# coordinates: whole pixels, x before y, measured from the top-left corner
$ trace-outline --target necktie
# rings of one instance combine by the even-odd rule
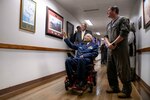
[[[85,32],[83,30],[82,33],[82,40],[83,40]]]

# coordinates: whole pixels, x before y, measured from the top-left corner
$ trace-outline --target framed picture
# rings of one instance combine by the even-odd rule
[[[32,0],[21,0],[20,13],[20,24],[19,28],[25,30],[32,32],[35,32],[36,16],[36,2]]]
[[[47,7],[46,10],[46,35],[50,35],[61,39],[63,38],[63,31],[62,33],[63,27],[63,17],[51,9]]]
[[[70,36],[74,34],[74,25],[67,21],[66,24],[66,29],[67,35],[70,39]]]
[[[144,22],[143,20],[144,24],[144,28],[148,28],[149,25],[150,27],[150,0],[143,0],[143,16]]]
[[[141,16],[138,20],[138,29],[140,30],[142,26],[142,20]]]

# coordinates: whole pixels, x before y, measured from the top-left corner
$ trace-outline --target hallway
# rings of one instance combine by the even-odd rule
[[[24,93],[11,98],[8,100],[122,100],[117,97],[117,94],[108,94],[105,92],[108,87],[108,85],[106,73],[106,66],[102,65],[101,66],[99,60],[97,63],[96,61],[95,69],[96,69],[98,73],[97,74],[97,86],[93,88],[93,93],[88,93],[86,90],[81,97],[79,94],[75,92],[71,91],[66,91],[64,87],[64,82],[65,76],[62,77],[56,80],[46,84],[33,89]],[[126,99],[124,100],[142,100],[141,97],[137,91],[134,85],[132,83],[133,89],[132,95],[131,93],[132,98]],[[121,83],[120,85],[120,90],[121,88]]]
[[[131,96],[133,97],[126,100],[150,100],[150,31],[150,0],[0,0],[0,69],[0,100],[22,100],[91,100],[118,100],[117,94],[107,94],[105,89],[109,88],[106,72],[106,66],[100,65],[100,61],[96,62],[95,68],[97,72],[97,86],[93,88],[93,93],[88,93],[87,91],[80,97],[78,93],[71,91],[66,91],[65,89],[64,82],[66,73],[65,72],[65,62],[69,52],[70,53],[74,51],[68,47],[64,41],[64,33],[67,33],[67,36],[72,40],[76,40],[71,38],[77,35],[77,26],[81,26],[85,23],[88,24],[85,29],[80,30],[78,37],[80,41],[84,39],[79,38],[85,35],[85,32],[90,33],[92,32],[94,38],[93,42],[97,43],[100,47],[104,42],[105,44],[104,37],[108,32],[107,28],[118,28],[117,25],[123,26],[125,25],[115,24],[113,20],[108,14],[110,6],[116,6],[120,10],[110,10],[115,14],[117,19],[120,16],[130,19],[130,24],[134,25],[134,32],[131,32],[131,27],[129,33],[135,33],[131,35],[135,38],[132,41],[134,45],[128,43],[130,48],[129,51],[134,50],[131,55],[137,55],[134,57],[130,57],[133,63],[130,67],[134,70],[136,78],[132,85],[133,89]],[[120,43],[116,43],[115,37],[111,43],[111,44],[118,48],[119,48]],[[109,23],[113,21],[113,27],[108,27]],[[117,36],[124,32],[120,30],[117,34]],[[124,55],[119,52],[118,55],[121,55],[121,60]],[[120,90],[122,86],[120,82]],[[99,51],[100,55],[103,52]],[[91,22],[90,24],[87,22]],[[125,64],[129,64],[128,62]],[[109,31],[113,32],[112,30]]]

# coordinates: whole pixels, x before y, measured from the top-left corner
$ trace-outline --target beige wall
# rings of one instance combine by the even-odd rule
[[[133,7],[133,11],[131,13],[131,21],[135,23],[136,31],[136,36],[137,42],[136,40],[137,48],[138,49],[148,47],[150,47],[150,27],[149,27],[146,29],[144,29],[143,20],[143,0],[136,0],[134,5]],[[150,57],[150,53],[148,52],[144,52],[141,54],[137,54],[137,55],[136,59],[137,58],[136,66],[137,64],[136,68],[136,72],[139,77],[141,77],[141,78],[146,84],[150,86],[150,59],[149,61]],[[142,27],[139,31],[138,26],[138,21],[141,16],[142,18]]]
[[[58,48],[62,49],[66,48],[66,44],[64,43],[62,39],[60,39],[53,37],[45,35],[45,31],[46,11],[46,6],[50,7],[52,9],[64,17],[64,32],[66,29],[66,21],[68,21],[77,26],[79,23],[74,17],[59,5],[54,1],[56,0],[35,0],[37,5],[36,11],[36,32],[34,33],[29,32],[22,30],[19,29],[20,8],[20,1],[22,0],[0,0],[0,43],[16,44],[25,45],[37,46],[53,48]],[[0,89],[2,89],[19,84],[29,81],[58,72],[65,70],[65,66],[64,64],[66,56],[66,52],[54,52],[36,51],[16,50],[0,49]]]

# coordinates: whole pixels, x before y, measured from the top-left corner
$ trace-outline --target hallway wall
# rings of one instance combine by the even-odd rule
[[[55,11],[64,17],[64,31],[66,31],[66,21],[68,21],[72,23],[75,27],[80,24],[76,18],[75,18],[53,0],[35,0],[37,5],[36,6],[36,29],[35,33],[30,32],[22,30],[19,29],[20,7],[20,1],[22,0],[0,0],[0,43],[15,44],[25,45],[36,46],[52,48],[56,48],[63,49],[67,48],[66,44],[64,43],[62,39],[60,39],[53,37],[45,35],[46,10],[46,6],[47,6]],[[4,49],[0,49],[0,89],[3,89],[9,87],[26,82],[46,76],[55,73],[60,72],[65,70],[64,64],[66,56],[66,52],[60,52],[38,51],[16,50]]]
[[[136,39],[137,49],[145,48],[146,47],[150,47],[150,27],[149,27],[146,29],[144,29],[143,18],[143,0],[136,0],[135,4],[134,5],[132,13],[131,11],[132,15],[131,13],[132,17],[131,15],[131,21],[135,23],[136,31]],[[150,60],[149,61],[150,57],[150,53],[148,52],[144,52],[140,54],[137,53],[136,62],[137,60],[136,65],[136,72],[139,77],[148,85],[150,86]],[[139,31],[138,26],[138,21],[141,16],[142,18],[142,27]]]

